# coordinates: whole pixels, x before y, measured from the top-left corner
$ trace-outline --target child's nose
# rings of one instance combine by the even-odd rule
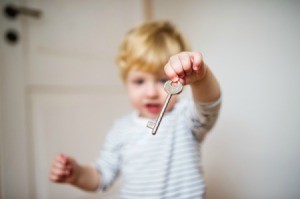
[[[149,84],[146,89],[146,96],[150,98],[153,98],[158,97],[159,93],[157,86],[158,85],[153,84]]]

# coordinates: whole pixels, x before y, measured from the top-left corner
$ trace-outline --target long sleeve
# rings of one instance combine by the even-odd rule
[[[187,116],[188,124],[192,132],[197,139],[198,141],[202,141],[205,136],[212,128],[216,122],[219,115],[219,111],[221,107],[221,96],[220,98],[213,102],[209,103],[200,103],[193,100],[191,100],[189,105],[188,108],[189,115]]]
[[[117,129],[115,125],[109,132],[106,139],[101,151],[99,157],[95,163],[95,167],[99,173],[100,180],[100,184],[98,190],[105,190],[110,186],[112,185],[115,180],[119,175],[120,171],[121,159],[121,154],[120,154],[122,146],[121,142],[120,137],[116,131]]]

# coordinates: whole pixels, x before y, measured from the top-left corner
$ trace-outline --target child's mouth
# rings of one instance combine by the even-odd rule
[[[160,113],[161,109],[161,105],[159,104],[146,104],[146,107],[147,111],[153,114],[156,114]]]

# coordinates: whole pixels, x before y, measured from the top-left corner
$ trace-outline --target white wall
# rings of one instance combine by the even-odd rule
[[[207,182],[209,199],[253,199],[286,198],[291,199],[300,198],[300,172],[299,168],[300,158],[298,154],[300,150],[300,122],[300,61],[297,55],[300,51],[300,22],[300,1],[209,1],[197,0],[180,1],[168,0],[162,1],[154,0],[154,19],[170,19],[178,26],[187,37],[194,49],[203,53],[205,61],[209,64],[221,83],[223,94],[223,105],[220,118],[216,126],[207,138],[203,147],[203,156],[205,176]]]

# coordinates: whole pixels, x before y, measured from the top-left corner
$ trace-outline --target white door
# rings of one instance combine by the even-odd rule
[[[115,198],[117,186],[105,195],[100,193],[95,194],[84,192],[70,186],[51,183],[48,179],[49,170],[54,157],[60,152],[74,157],[81,163],[91,164],[97,156],[106,133],[116,118],[128,112],[131,108],[115,67],[115,58],[119,44],[125,33],[133,26],[143,21],[144,17],[143,2],[138,0],[115,1],[103,0],[75,1],[71,0],[39,1],[34,0],[22,1],[1,1],[1,9],[9,3],[39,10],[43,13],[40,18],[36,18],[20,15],[11,20],[3,15],[1,17],[1,35],[11,28],[19,33],[19,41],[14,44],[10,44],[2,38],[0,51],[1,77],[0,119],[1,145],[1,198],[19,198]]]

